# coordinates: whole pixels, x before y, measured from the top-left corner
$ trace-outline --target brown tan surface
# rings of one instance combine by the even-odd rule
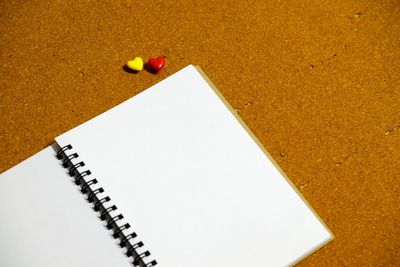
[[[349,0],[327,1],[213,1],[114,1],[110,3],[95,1],[2,1],[0,6],[0,172],[4,171],[52,143],[56,136],[129,98],[189,64],[199,65],[232,105],[336,236],[335,240],[302,261],[298,266],[400,266],[400,199],[399,195],[400,157],[400,2],[395,0],[385,1],[359,1]],[[140,55],[145,59],[163,53],[167,58],[167,67],[158,76],[145,72],[132,75],[121,68],[126,61]]]

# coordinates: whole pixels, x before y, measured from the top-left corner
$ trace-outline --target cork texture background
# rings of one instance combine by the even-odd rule
[[[396,0],[368,1],[343,0],[331,1],[288,0],[276,1],[177,0],[151,1],[0,1],[0,173],[8,169],[54,142],[55,137],[135,95],[189,64],[199,65],[244,121],[335,235],[334,240],[299,263],[298,266],[400,266],[400,2]],[[167,66],[157,75],[144,71],[135,75],[124,71],[123,64],[138,55],[145,59],[163,54],[167,57]]]

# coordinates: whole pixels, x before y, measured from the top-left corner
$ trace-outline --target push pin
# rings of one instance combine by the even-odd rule
[[[148,59],[148,63],[147,61],[148,66],[152,68],[154,71],[158,72],[162,70],[164,68],[165,64],[165,56],[161,56],[157,57]]]
[[[143,70],[143,64],[144,66],[143,59],[139,57],[135,57],[134,59],[127,62],[127,67],[132,70],[137,71],[138,71],[138,72]]]

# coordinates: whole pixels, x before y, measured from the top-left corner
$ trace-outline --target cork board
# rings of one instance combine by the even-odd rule
[[[302,261],[296,266],[398,266],[400,262],[400,199],[399,195],[400,160],[400,4],[395,0],[374,2],[349,0],[327,1],[216,1],[208,0],[142,1],[124,0],[101,3],[97,1],[10,1],[2,0],[0,7],[0,173],[54,142],[54,137],[133,96],[189,64],[199,65],[256,136],[335,235],[334,240]],[[167,67],[157,75],[145,71],[137,74],[128,73],[122,68],[126,61],[136,56],[145,58],[161,55],[167,56]]]

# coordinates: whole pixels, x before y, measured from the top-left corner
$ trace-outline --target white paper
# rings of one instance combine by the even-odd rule
[[[193,66],[188,66],[165,80],[103,114],[60,136],[56,140],[61,146],[72,144],[74,148],[71,152],[78,152],[88,167],[128,221],[148,249],[161,267],[205,267],[241,267],[245,266],[260,267],[289,265],[328,241],[332,236],[290,185]]]
[[[125,256],[103,224],[79,190],[55,156],[56,146],[50,146],[11,169],[0,175],[0,267],[56,267],[120,266],[133,267],[129,258]]]

